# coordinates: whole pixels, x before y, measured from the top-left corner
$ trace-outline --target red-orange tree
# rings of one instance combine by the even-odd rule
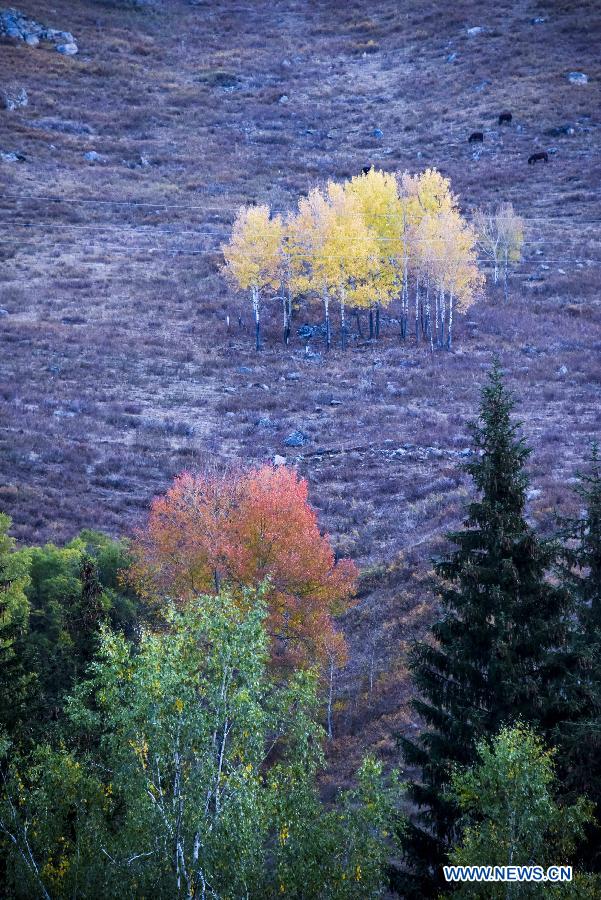
[[[332,617],[347,608],[354,592],[357,570],[351,560],[335,561],[329,537],[320,533],[315,511],[309,503],[307,481],[286,467],[263,467],[226,476],[181,474],[165,495],[153,501],[147,527],[138,533],[133,548],[135,562],[132,568],[132,576],[142,593],[169,595],[182,602],[199,592],[218,591],[224,582],[236,591],[246,587],[257,587],[268,577],[269,628],[273,639],[273,656],[276,661],[300,664],[328,660],[335,646],[338,664],[344,660],[345,646]]]

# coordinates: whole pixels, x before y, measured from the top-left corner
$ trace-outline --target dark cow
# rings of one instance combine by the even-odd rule
[[[484,136],[483,132],[476,131],[471,133],[468,140],[469,143],[476,142],[484,142]]]
[[[365,175],[369,174],[369,173],[373,167],[373,165],[369,165],[367,166],[363,166],[362,169],[362,174]]]
[[[549,158],[547,151],[541,151],[532,154],[528,159],[528,164],[534,164],[539,161],[543,161],[548,164]]]
[[[501,125],[505,123],[512,123],[512,112],[502,112],[499,116],[498,120],[498,124]]]

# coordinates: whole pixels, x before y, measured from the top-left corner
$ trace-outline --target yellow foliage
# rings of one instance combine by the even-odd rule
[[[229,244],[222,246],[225,262],[224,271],[227,278],[243,290],[253,288],[260,291],[266,288],[278,289],[282,278],[282,254],[283,224],[280,215],[271,218],[269,205],[242,207],[236,216]]]

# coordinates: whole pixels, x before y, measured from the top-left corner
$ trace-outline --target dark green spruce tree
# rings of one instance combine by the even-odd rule
[[[418,809],[407,839],[406,869],[392,883],[406,897],[435,897],[450,888],[442,880],[448,852],[459,838],[459,810],[447,794],[453,767],[474,763],[476,742],[518,719],[533,725],[546,737],[565,716],[563,687],[569,666],[569,593],[546,578],[556,556],[556,546],[538,538],[524,516],[528,478],[525,467],[530,452],[511,417],[514,401],[504,386],[499,365],[495,364],[483,389],[479,420],[471,425],[475,453],[465,468],[475,484],[476,497],[468,506],[463,529],[447,535],[455,548],[435,565],[443,613],[433,628],[434,642],[420,642],[414,649],[410,665],[418,695],[414,705],[425,725],[417,740],[402,739],[405,761],[419,770],[419,777],[410,786],[410,798]]]
[[[573,643],[576,659],[569,687],[571,714],[569,720],[560,724],[556,739],[560,752],[559,759],[560,773],[566,787],[574,794],[583,793],[595,804],[595,819],[601,823],[601,460],[598,446],[594,443],[586,473],[578,473],[579,483],[576,490],[582,505],[580,516],[562,522],[562,535],[564,542],[562,573],[564,584],[576,600],[576,613]],[[580,863],[597,872],[601,872],[601,830],[597,824],[588,828],[588,839],[581,852]]]

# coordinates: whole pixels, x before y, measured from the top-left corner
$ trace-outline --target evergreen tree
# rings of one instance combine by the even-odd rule
[[[583,506],[580,516],[563,522],[564,549],[562,563],[563,582],[575,598],[577,612],[573,643],[576,660],[569,688],[569,695],[572,712],[570,719],[558,728],[557,739],[561,753],[559,758],[560,768],[565,785],[573,793],[586,793],[595,805],[595,818],[601,822],[601,460],[598,446],[593,444],[588,472],[579,474],[579,484],[576,489]],[[589,828],[588,842],[582,853],[582,861],[597,871],[601,871],[601,833],[598,826]]]
[[[537,726],[545,736],[563,716],[561,685],[565,677],[569,610],[568,593],[545,578],[556,552],[553,544],[538,540],[524,514],[528,478],[524,468],[530,452],[511,417],[514,401],[505,388],[496,362],[483,389],[479,421],[471,424],[475,453],[465,468],[474,481],[478,496],[469,504],[463,530],[448,534],[456,549],[436,564],[443,614],[432,630],[435,642],[423,642],[415,646],[410,664],[419,696],[413,704],[427,727],[416,741],[401,740],[406,762],[421,769],[421,778],[410,785],[410,796],[419,811],[407,837],[409,872],[402,875],[405,896],[435,897],[442,888],[442,867],[451,846],[457,843],[459,810],[455,802],[446,794],[453,766],[473,764],[478,740],[496,734],[502,725],[518,718]]]

